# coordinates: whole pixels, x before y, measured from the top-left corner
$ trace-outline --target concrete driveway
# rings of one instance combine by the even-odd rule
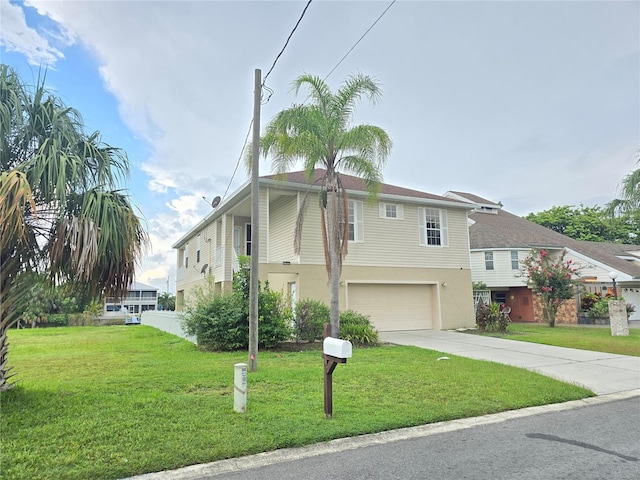
[[[502,339],[451,331],[416,330],[412,331],[381,332],[379,337],[382,341],[400,345],[409,345],[428,349],[448,354],[480,360],[490,361],[525,368],[561,380],[586,387],[598,395],[603,395],[640,389],[640,357],[612,354],[545,345],[519,341]]]

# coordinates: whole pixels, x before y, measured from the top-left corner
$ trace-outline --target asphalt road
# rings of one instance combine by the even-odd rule
[[[407,480],[516,479],[539,480],[555,479],[606,480],[640,480],[640,397],[636,396],[622,400],[532,415],[430,435],[356,448],[232,472],[191,478],[219,480],[243,479],[260,480],[383,480],[398,479]],[[242,469],[241,461],[236,465]]]

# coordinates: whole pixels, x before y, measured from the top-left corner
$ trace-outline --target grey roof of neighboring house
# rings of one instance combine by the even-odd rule
[[[630,256],[637,257],[640,261],[640,245],[632,245],[598,242],[579,241],[553,231],[547,228],[500,209],[495,213],[472,212],[468,217],[475,222],[469,229],[471,249],[548,248],[568,248],[605,265],[611,268],[640,279],[640,264],[618,257],[622,256]],[[473,195],[458,193],[470,199]],[[481,203],[493,203],[481,198]]]
[[[493,205],[499,208],[500,204],[473,194],[465,192],[455,191],[449,191],[451,193],[458,196],[463,197],[474,203],[481,204]]]

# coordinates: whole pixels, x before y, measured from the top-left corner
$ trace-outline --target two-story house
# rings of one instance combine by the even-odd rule
[[[476,207],[469,215],[469,227],[472,277],[473,281],[485,283],[490,291],[492,301],[511,307],[511,319],[515,321],[540,321],[540,308],[534,308],[536,304],[533,294],[527,286],[527,279],[521,275],[521,262],[535,249],[543,248],[556,255],[566,249],[566,258],[581,268],[580,277],[586,291],[604,294],[613,293],[612,273],[616,279],[619,295],[624,297],[627,302],[636,305],[636,311],[630,319],[640,319],[640,246],[580,241],[568,237],[505,211],[501,205],[470,193],[449,191],[445,197],[473,203]],[[564,322],[577,322],[577,302],[568,302],[562,314]]]
[[[343,263],[340,287],[341,310],[352,309],[371,316],[372,322],[380,331],[422,329],[447,329],[474,326],[467,214],[474,207],[467,202],[385,184],[374,202],[368,200],[364,183],[361,179],[347,175],[340,176],[349,198],[349,235],[348,254]],[[291,172],[283,180],[270,176],[260,177],[259,277],[261,281],[268,281],[272,289],[282,291],[293,299],[312,298],[329,303],[329,293],[317,198],[321,189],[314,181],[308,182],[303,172]],[[237,267],[237,255],[251,255],[251,184],[245,183],[173,245],[177,252],[177,306],[179,310],[189,298],[189,291],[212,276],[216,291],[231,290],[233,272]],[[294,235],[298,214],[306,194],[313,196],[306,209],[299,254],[294,252]],[[320,170],[315,172],[315,180],[324,174]]]

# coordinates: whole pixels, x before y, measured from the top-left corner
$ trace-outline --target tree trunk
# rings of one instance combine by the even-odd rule
[[[340,330],[339,313],[339,284],[341,272],[341,247],[338,236],[339,226],[339,220],[337,217],[337,201],[335,189],[330,188],[327,194],[327,221],[328,241],[330,265],[329,285],[330,295],[330,312],[331,336],[335,338],[339,337]]]
[[[549,325],[551,327],[555,327],[556,311],[556,310],[553,305],[545,304],[543,308],[544,315],[545,319]]]

